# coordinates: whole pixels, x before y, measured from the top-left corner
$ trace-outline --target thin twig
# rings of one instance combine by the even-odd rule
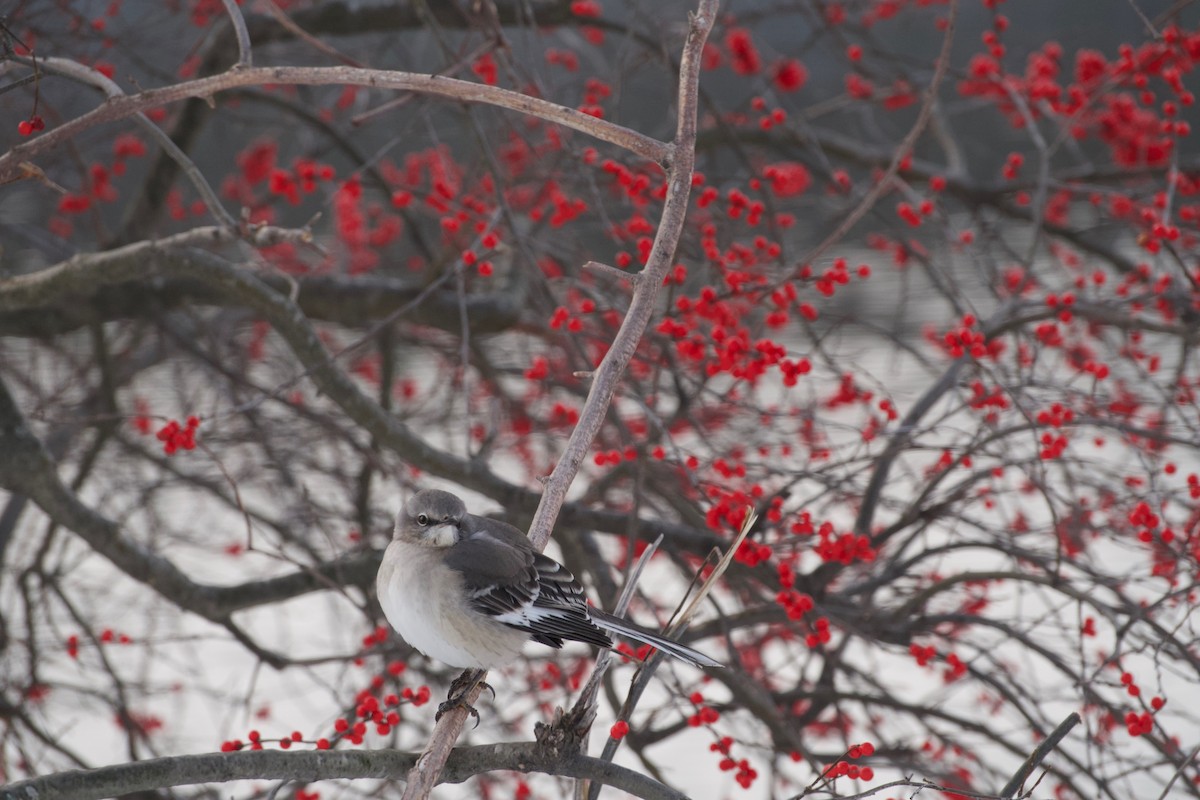
[[[1152,21],[1146,15],[1135,0],[1127,0],[1130,6],[1142,22],[1152,37],[1158,39],[1161,35]]]
[[[597,658],[592,672],[568,716],[577,720],[587,719],[593,708],[603,678],[612,662],[612,650],[601,650]],[[633,567],[612,612],[615,616],[624,617],[642,573],[665,537],[661,533],[654,542],[647,547]],[[590,782],[585,780],[575,781],[574,794],[575,800],[583,800],[587,795]]]
[[[1169,781],[1165,785],[1157,800],[1167,800],[1171,789],[1190,764],[1195,760],[1200,751],[1200,745],[1196,745],[1186,759],[1181,762]]]
[[[617,280],[628,280],[635,285],[640,279],[641,273],[630,273],[602,262],[588,261],[582,265],[584,269],[589,269]]]
[[[748,509],[738,534],[726,549],[721,558],[691,600],[664,631],[664,636],[673,637],[684,629],[697,608],[726,570],[755,523],[757,515],[752,509]],[[661,650],[643,663],[633,677],[624,703],[620,711],[620,717],[628,721],[663,658]],[[621,740],[610,737],[599,758],[611,762],[619,748]],[[598,794],[599,787],[592,787],[588,799],[595,800]]]
[[[669,637],[685,628],[703,600],[710,594],[717,581],[721,578],[735,557],[738,550],[751,531],[759,515],[752,508],[748,508],[738,534],[723,555],[721,559],[705,580],[690,602],[665,631]]]
[[[1072,711],[1033,752],[1022,765],[999,793],[1000,798],[1009,798],[1014,797],[1028,777],[1061,741],[1081,720],[1080,714]]]
[[[349,66],[356,67],[364,67],[362,63],[346,55],[309,33],[300,26],[282,9],[272,0],[258,0],[259,6],[265,7],[278,23],[282,27],[297,38],[307,43],[315,49]]]
[[[240,8],[235,0],[222,0],[224,6],[230,17],[238,46],[239,56],[234,68],[247,68],[253,66],[253,62],[250,39],[245,20]]]
[[[914,780],[910,778],[903,778],[872,786],[864,791],[852,794],[836,794],[831,790],[822,788],[821,792],[828,791],[831,796],[831,800],[866,800],[870,798],[878,798],[887,790],[895,788],[911,788],[917,790],[909,796],[916,799],[923,790],[930,790],[977,800],[1002,800],[999,796],[987,793],[979,792],[948,786],[925,780]],[[802,792],[792,796],[791,800],[800,800],[810,796],[814,789],[807,788]]]

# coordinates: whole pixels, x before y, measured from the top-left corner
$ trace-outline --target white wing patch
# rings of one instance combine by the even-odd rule
[[[539,622],[561,616],[561,612],[554,609],[535,606],[531,603],[517,609],[494,617],[497,621],[509,625],[528,628],[537,628]]]

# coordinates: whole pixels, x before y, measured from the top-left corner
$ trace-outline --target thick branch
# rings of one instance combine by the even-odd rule
[[[67,260],[34,272],[0,280],[0,312],[18,311],[56,302],[67,296],[87,296],[99,287],[146,277],[156,273],[161,265],[161,257],[169,251],[180,251],[185,247],[222,245],[236,242],[240,237],[235,229],[223,225],[196,228],[158,240],[144,241],[99,253],[79,254]],[[267,246],[287,241],[304,242],[310,239],[308,232],[265,227],[251,234],[255,246]]]
[[[88,770],[70,771],[10,784],[0,790],[0,800],[33,800],[50,797],[59,800],[92,800],[176,786],[247,780],[289,780],[304,783],[332,779],[374,779],[399,778],[416,760],[417,754],[392,750],[370,750],[287,752],[267,750],[168,757]],[[459,783],[479,774],[497,770],[532,772],[586,779],[609,785],[648,800],[685,800],[684,795],[638,772],[578,754],[552,752],[532,742],[458,748],[451,754],[437,782]]]
[[[295,287],[297,304],[309,319],[354,327],[378,321],[410,305],[403,320],[458,333],[459,327],[458,313],[464,305],[474,334],[485,335],[510,329],[518,322],[523,307],[520,296],[510,291],[459,296],[452,290],[432,290],[410,281],[380,276],[309,275],[289,281],[280,275],[261,274],[261,281],[282,294]],[[158,316],[165,310],[188,304],[231,306],[225,297],[209,289],[204,283],[185,278],[148,281],[139,280],[111,283],[111,276],[96,272],[87,284],[43,288],[36,297],[28,295],[20,299],[7,295],[7,281],[0,282],[0,336],[52,337],[96,323]],[[116,250],[86,257],[109,260]],[[143,259],[136,249],[128,252],[128,259]],[[150,242],[131,246],[146,251]]]

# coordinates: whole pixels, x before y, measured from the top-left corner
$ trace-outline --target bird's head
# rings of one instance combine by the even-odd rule
[[[465,505],[459,497],[446,491],[427,489],[418,492],[410,498],[397,516],[394,534],[395,539],[429,547],[448,547],[458,542],[463,537],[462,524],[467,515]]]

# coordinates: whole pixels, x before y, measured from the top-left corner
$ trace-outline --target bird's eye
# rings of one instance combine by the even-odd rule
[[[416,519],[417,523],[421,526],[426,526],[429,522],[429,517],[425,514],[419,514]]]

